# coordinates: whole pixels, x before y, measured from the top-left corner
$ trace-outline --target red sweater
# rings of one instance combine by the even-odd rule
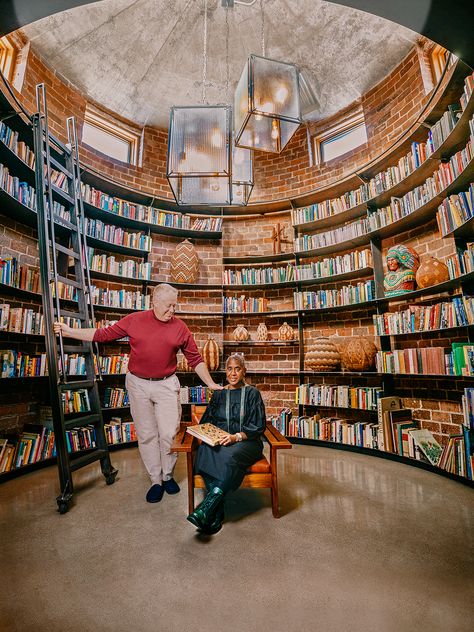
[[[178,350],[182,350],[190,366],[194,368],[203,361],[190,331],[183,321],[175,317],[166,322],[157,319],[152,309],[140,312],[135,312],[126,316],[115,324],[108,327],[99,329],[95,332],[93,340],[97,342],[104,342],[116,340],[125,336],[129,337],[131,350],[128,367],[130,372],[140,377],[163,377],[173,374],[176,370],[177,362],[176,355]]]

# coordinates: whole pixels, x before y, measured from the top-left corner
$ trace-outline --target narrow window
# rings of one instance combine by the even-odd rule
[[[106,155],[122,162],[129,163],[134,165],[138,164],[141,135],[139,132],[95,110],[88,106],[86,110],[82,133],[82,142]]]
[[[320,163],[326,162],[343,155],[352,150],[367,142],[367,134],[365,124],[362,113],[356,115],[314,137],[315,149],[315,155]]]
[[[8,37],[4,37],[0,38],[0,71],[3,75],[7,81],[11,83],[15,66],[16,54],[16,48],[13,46]]]

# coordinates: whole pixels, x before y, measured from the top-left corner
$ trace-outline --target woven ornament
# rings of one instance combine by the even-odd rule
[[[328,337],[318,337],[313,344],[309,346],[308,350],[305,355],[305,361],[307,368],[318,372],[327,371],[335,371],[339,368],[340,362],[340,355],[334,343]]]
[[[180,283],[194,283],[197,278],[199,269],[199,260],[195,249],[193,245],[188,239],[178,244],[171,258],[171,278],[173,282]]]
[[[257,341],[266,341],[268,338],[268,330],[265,324],[263,322],[259,324],[257,329],[256,336]]]
[[[294,329],[285,321],[280,327],[278,331],[278,339],[281,341],[292,341],[294,338]]]
[[[439,260],[433,257],[428,258],[423,260],[416,273],[416,281],[419,287],[423,288],[439,284],[449,279],[449,271],[447,266]]]
[[[209,336],[209,337],[205,344],[202,352],[202,356],[205,363],[209,371],[215,371],[219,368],[220,360],[220,352],[219,347],[217,343],[213,337]]]
[[[377,353],[377,349],[374,343],[369,339],[362,337],[351,337],[344,344],[341,351],[341,357],[344,368],[353,371],[368,371],[374,367],[375,363],[375,358]]]
[[[247,341],[249,338],[249,333],[248,331],[243,324],[238,324],[236,328],[234,330],[232,335],[234,340],[237,341]]]

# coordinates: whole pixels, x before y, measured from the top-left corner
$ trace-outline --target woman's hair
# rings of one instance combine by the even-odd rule
[[[237,362],[242,369],[246,370],[245,360],[243,354],[237,353],[232,353],[227,359],[225,364],[226,368],[231,360],[233,360]]]

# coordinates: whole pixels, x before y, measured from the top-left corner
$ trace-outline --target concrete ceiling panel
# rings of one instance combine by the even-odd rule
[[[56,69],[89,97],[113,111],[138,123],[168,127],[169,106],[200,104],[202,94],[203,0],[103,0],[42,19],[23,28],[35,49]],[[314,118],[324,118],[352,102],[381,80],[402,60],[416,41],[418,35],[406,28],[360,11],[321,0],[264,0],[266,56],[295,63],[302,67],[313,84],[321,108]],[[237,5],[229,11],[229,51],[230,99],[249,53],[261,54],[261,13],[258,1],[251,7]],[[208,0],[208,54],[206,100],[212,104],[226,102],[226,13],[219,0]]]

